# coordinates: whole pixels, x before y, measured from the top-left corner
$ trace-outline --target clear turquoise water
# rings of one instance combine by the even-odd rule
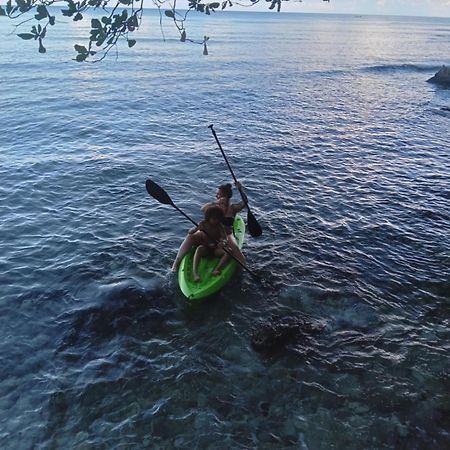
[[[424,82],[444,63],[450,64],[450,20],[280,14],[217,14],[208,21],[192,16],[191,34],[211,36],[210,55],[204,58],[200,46],[179,44],[168,25],[163,43],[156,14],[148,13],[135,47],[99,64],[75,64],[71,46],[87,31],[77,23],[55,28],[48,38],[46,56],[39,55],[32,44],[9,36],[10,22],[0,20],[1,121],[0,136],[0,448],[5,449],[251,448],[354,449],[369,448],[448,449],[450,422],[449,321],[450,283],[450,117],[439,108],[450,106],[450,92]],[[242,273],[221,294],[196,308],[187,307],[168,269],[188,225],[173,209],[156,204],[144,191],[147,176],[162,185],[182,209],[198,219],[200,206],[211,198],[217,184],[230,178],[208,128],[212,122],[236,172],[247,187],[254,211],[265,229],[261,239],[246,241],[247,265],[270,278],[276,287],[267,290]],[[254,324],[273,316],[307,313],[326,325],[324,331],[310,340],[293,344],[285,353],[270,357],[256,353],[249,344]]]

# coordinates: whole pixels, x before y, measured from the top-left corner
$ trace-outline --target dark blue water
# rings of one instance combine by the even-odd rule
[[[279,14],[217,14],[208,21],[193,16],[189,34],[211,36],[209,57],[203,57],[201,46],[179,44],[169,24],[165,28],[167,40],[163,43],[156,14],[148,14],[133,49],[124,49],[99,64],[76,64],[72,45],[88,33],[84,25],[69,23],[50,32],[45,57],[32,44],[10,36],[11,23],[0,20],[1,125],[0,132],[0,448],[5,449],[58,448],[95,449],[247,448],[356,449],[367,448],[448,449],[450,426],[449,316],[450,308],[450,116],[440,108],[450,106],[450,91],[425,83],[442,64],[450,64],[450,20]],[[273,287],[263,287],[243,272],[217,296],[194,308],[187,306],[169,268],[189,224],[171,208],[158,204],[146,194],[144,183],[148,176],[163,186],[185,211],[198,220],[200,206],[211,199],[218,184],[231,179],[208,128],[213,123],[236,172],[247,187],[253,210],[265,229],[261,239],[246,241],[247,264],[270,280]],[[263,319],[307,314],[325,327],[322,332],[270,357],[253,351],[250,342],[253,328]]]

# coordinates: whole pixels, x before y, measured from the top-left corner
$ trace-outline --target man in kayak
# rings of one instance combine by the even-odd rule
[[[229,183],[219,186],[216,196],[216,201],[207,204],[202,207],[203,213],[208,207],[217,206],[222,209],[226,222],[229,222],[225,228],[227,236],[227,241],[229,249],[236,258],[243,264],[245,264],[245,258],[238,246],[233,234],[232,227],[232,222],[236,214],[246,207],[247,203],[247,197],[242,186],[239,182],[235,184],[241,195],[241,201],[234,204],[231,203],[232,191],[232,185]],[[202,235],[198,230],[192,233],[189,233],[182,243],[172,266],[172,271],[176,272],[184,256],[189,252],[192,247],[202,245]],[[223,256],[216,269],[219,274],[227,259],[227,257]]]

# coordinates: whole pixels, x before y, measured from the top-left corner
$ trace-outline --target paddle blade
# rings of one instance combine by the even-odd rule
[[[247,219],[247,223],[249,232],[252,237],[258,237],[262,235],[262,229],[260,225],[255,217],[252,212],[248,209]]]
[[[174,206],[173,202],[167,192],[157,184],[148,178],[146,181],[146,188],[149,195],[156,199],[159,202],[163,204]]]

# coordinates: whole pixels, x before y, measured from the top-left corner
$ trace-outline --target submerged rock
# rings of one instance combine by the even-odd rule
[[[256,351],[270,353],[282,350],[290,344],[298,343],[302,339],[307,338],[309,335],[314,334],[322,330],[324,325],[305,316],[300,315],[285,317],[273,317],[260,323],[254,328],[251,339],[252,346]]]
[[[450,87],[450,68],[444,65],[443,65],[439,71],[431,78],[426,81],[437,84],[443,86]]]

